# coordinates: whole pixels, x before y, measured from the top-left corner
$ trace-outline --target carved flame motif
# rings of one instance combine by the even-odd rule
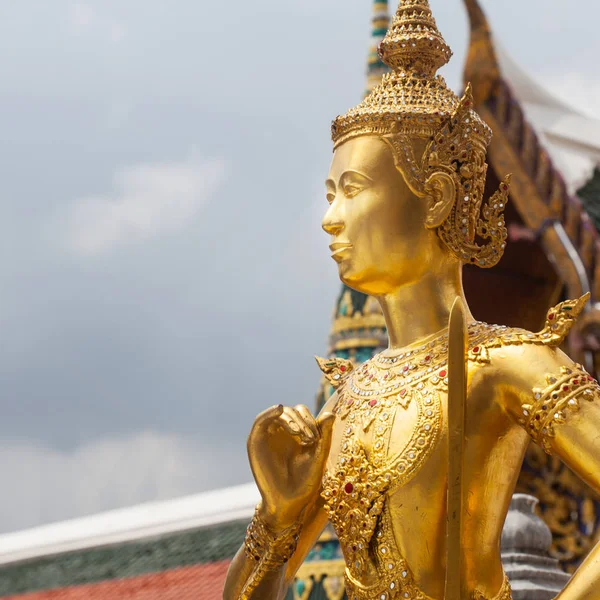
[[[369,546],[373,537],[386,497],[385,493],[390,486],[390,479],[369,469],[365,451],[360,441],[355,441],[350,452],[346,456],[338,471],[333,475],[325,476],[323,497],[333,525],[339,538],[347,563],[353,572],[360,576],[368,570],[371,562],[369,555]]]

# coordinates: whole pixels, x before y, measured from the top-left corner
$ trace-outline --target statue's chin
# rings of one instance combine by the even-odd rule
[[[392,293],[399,287],[405,283],[395,278],[390,278],[387,274],[376,267],[365,268],[362,264],[358,265],[354,262],[348,259],[338,262],[338,271],[341,282],[351,289],[369,296],[380,296]]]
[[[339,277],[342,283],[348,287],[358,292],[366,294],[371,296],[371,291],[362,279],[362,278],[356,276],[356,274],[351,272],[350,268],[344,269],[340,263],[339,270]]]
[[[404,278],[394,277],[387,277],[383,274],[375,270],[369,271],[356,272],[356,270],[342,264],[340,264],[338,269],[341,282],[348,287],[356,291],[366,295],[376,297],[389,295],[395,293],[402,288],[414,282],[414,278],[408,277]]]

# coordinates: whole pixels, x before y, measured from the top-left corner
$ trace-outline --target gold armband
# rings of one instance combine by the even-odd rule
[[[562,367],[559,375],[548,375],[546,378],[547,388],[533,388],[533,401],[529,404],[522,404],[522,417],[520,421],[535,442],[539,444],[547,453],[551,455],[551,439],[555,434],[555,426],[564,423],[569,413],[578,411],[582,399],[592,401],[600,394],[600,386],[596,380],[586,372],[582,365],[576,365],[572,368]]]
[[[261,518],[257,507],[254,517],[247,529],[245,540],[245,553],[249,559],[256,562],[256,566],[240,595],[240,600],[246,600],[251,592],[260,584],[266,574],[286,564],[293,555],[296,549],[302,525],[300,520],[288,528],[276,534],[270,531]]]

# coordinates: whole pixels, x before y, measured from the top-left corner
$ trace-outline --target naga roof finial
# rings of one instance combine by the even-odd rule
[[[490,97],[494,86],[500,76],[500,69],[493,43],[490,26],[478,0],[464,0],[470,23],[470,42],[464,72],[464,81],[472,83],[475,105],[480,105]]]

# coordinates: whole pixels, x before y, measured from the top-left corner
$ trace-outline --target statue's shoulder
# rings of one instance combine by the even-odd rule
[[[571,330],[585,306],[589,298],[589,293],[577,299],[564,301],[547,311],[544,328],[537,332],[531,332],[524,329],[493,325],[486,325],[482,341],[471,347],[469,351],[469,359],[476,362],[486,363],[490,361],[498,349],[507,349],[511,347],[522,349],[518,354],[522,360],[523,352],[528,353],[538,354],[542,348],[553,349],[559,348]],[[529,352],[528,347],[532,348]]]
[[[316,356],[314,356],[319,366],[325,377],[335,389],[340,387],[348,376],[354,369],[354,365],[350,360],[339,358],[323,358]]]
[[[483,367],[489,374],[479,380],[492,384],[490,388],[500,393],[490,395],[546,452],[552,453],[554,449],[552,440],[557,426],[565,422],[571,413],[579,410],[583,400],[593,402],[600,400],[600,386],[584,366],[576,363],[561,350],[560,346],[576,323],[590,295],[586,295],[578,299],[562,302],[548,311],[543,329],[535,334],[521,329],[501,328],[483,344],[482,359],[490,365]]]

